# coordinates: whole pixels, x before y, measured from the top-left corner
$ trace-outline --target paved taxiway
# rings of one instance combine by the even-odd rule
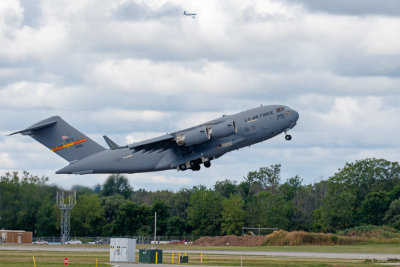
[[[273,251],[238,251],[216,250],[174,250],[166,249],[162,251],[165,253],[177,252],[198,253],[203,252],[203,254],[237,255],[271,256],[285,257],[306,258],[326,258],[349,259],[376,259],[380,260],[395,259],[400,259],[400,254],[381,254],[373,253],[375,254],[367,253],[339,253],[317,252],[295,252]],[[84,246],[80,247],[74,246],[75,247],[59,246],[47,246],[49,245],[37,246],[30,245],[24,246],[14,246],[0,245],[0,250],[30,250],[53,251],[80,251],[91,252],[89,251],[98,252],[109,252],[109,248],[104,248],[88,247]]]

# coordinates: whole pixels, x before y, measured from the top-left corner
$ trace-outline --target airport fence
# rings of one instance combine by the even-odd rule
[[[154,241],[154,236],[120,236],[102,237],[98,236],[94,237],[85,237],[71,236],[69,240],[78,240],[82,242],[82,244],[107,244],[111,238],[131,238],[136,239],[136,244],[169,244],[190,243],[199,238],[199,236],[156,236],[156,239]],[[33,242],[38,241],[46,241],[50,244],[61,244],[61,237],[57,236],[48,237],[44,236],[39,236],[31,238]]]

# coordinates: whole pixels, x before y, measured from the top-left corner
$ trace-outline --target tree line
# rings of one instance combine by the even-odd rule
[[[152,235],[154,227],[154,212],[157,212],[157,234],[170,236],[239,235],[242,227],[274,227],[287,230],[300,230],[318,232],[335,232],[356,226],[367,225],[388,225],[400,230],[400,167],[398,162],[391,162],[384,159],[365,159],[348,163],[331,177],[313,184],[303,185],[300,176],[288,177],[283,183],[281,177],[281,165],[276,164],[260,168],[247,174],[241,182],[226,180],[218,181],[211,189],[201,185],[174,191],[164,190],[153,192],[142,189],[135,190],[124,175],[110,175],[103,185],[97,185],[92,188],[76,185],[71,190],[77,192],[77,203],[71,214],[71,236],[125,236]],[[63,190],[55,185],[48,185],[48,177],[38,177],[28,173],[13,172],[0,176],[0,228],[32,231],[35,236],[58,236],[60,232],[60,211],[55,203],[57,193]]]

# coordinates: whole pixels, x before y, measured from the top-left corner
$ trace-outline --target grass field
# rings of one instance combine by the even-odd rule
[[[109,261],[109,254],[102,252],[92,252],[88,253],[80,252],[69,252],[47,251],[10,251],[0,250],[0,267],[11,267],[30,267],[34,266],[33,261],[33,256],[35,257],[36,267],[47,266],[64,266],[64,259],[66,256],[69,260],[69,266],[84,267],[92,266],[96,266],[96,259],[97,259],[99,264],[97,266],[111,266],[105,263]]]
[[[219,250],[242,251],[276,251],[299,252],[320,252],[343,253],[372,253],[395,254],[400,254],[400,244],[376,244],[354,245],[328,246],[206,246],[208,247],[202,246],[185,245],[179,244],[181,245],[157,245],[157,248],[164,249],[176,249],[183,250],[187,249],[194,250]],[[137,245],[137,248],[149,248],[149,245]]]
[[[203,255],[203,264],[200,263],[200,254],[187,253],[191,265],[233,266],[320,266],[372,266],[375,262],[362,260],[340,259],[306,259],[286,257],[251,256],[233,255]],[[37,267],[48,266],[64,266],[64,258],[68,256],[69,262],[68,266],[79,267],[83,267],[96,266],[96,258],[98,261],[98,266],[108,266],[109,256],[108,252],[62,252],[40,251],[0,251],[0,266],[9,267],[29,267],[33,266],[33,255],[35,258]],[[170,264],[172,263],[172,253],[164,253],[163,262]],[[177,264],[178,257],[178,253],[174,253],[174,263]]]
[[[394,244],[371,244],[369,245],[335,246],[298,246],[274,247],[270,246],[254,247],[212,247],[177,245],[164,245],[156,246],[160,249],[165,249],[188,250],[189,262],[192,265],[235,266],[340,266],[370,266],[383,261],[356,259],[327,259],[325,258],[317,259],[269,256],[252,256],[236,254],[238,255],[219,255],[203,254],[203,263],[200,262],[200,252],[207,250],[256,251],[281,251],[304,252],[346,252],[369,253],[387,253],[400,254],[400,249],[398,245]],[[109,254],[107,251],[103,252],[82,252],[38,251],[14,251],[0,250],[0,267],[29,267],[33,266],[33,256],[35,256],[36,266],[64,266],[64,258],[68,256],[69,262],[69,266],[82,267],[96,266],[96,258],[98,262],[98,266],[109,266]],[[163,263],[172,264],[172,253],[163,253]],[[174,252],[174,263],[177,264],[178,258],[178,253]],[[149,246],[139,245],[136,248],[149,248]],[[98,247],[109,248],[105,245],[91,247]],[[197,250],[194,254],[192,250]],[[138,257],[135,261],[138,262]]]

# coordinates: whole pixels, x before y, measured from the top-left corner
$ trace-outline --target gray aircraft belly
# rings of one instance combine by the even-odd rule
[[[121,148],[123,149],[111,150],[107,150],[90,156],[76,162],[73,162],[68,166],[58,171],[58,173],[108,173],[113,172],[126,173],[130,173],[165,170],[170,168],[170,163],[174,161],[176,156],[170,149],[162,152],[156,152],[158,151],[150,152],[142,151],[134,152],[128,148]]]

